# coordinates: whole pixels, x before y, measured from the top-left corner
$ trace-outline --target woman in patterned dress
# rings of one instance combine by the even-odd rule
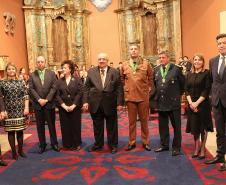
[[[16,160],[18,159],[18,155],[19,154],[21,157],[25,158],[26,156],[24,152],[23,151],[23,131],[27,126],[25,122],[26,118],[25,116],[28,115],[29,111],[29,103],[26,85],[25,84],[23,80],[19,80],[17,77],[17,70],[16,66],[12,63],[8,63],[5,69],[5,79],[0,82],[0,86],[1,92],[3,95],[4,104],[5,108],[5,113],[4,128],[7,133],[8,131],[8,139],[12,152],[12,158]],[[17,153],[16,151],[15,140],[15,135],[17,136],[18,148],[18,154]]]

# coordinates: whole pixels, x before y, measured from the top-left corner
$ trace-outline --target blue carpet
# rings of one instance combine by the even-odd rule
[[[83,141],[82,150],[77,152],[73,151],[67,151],[63,150],[59,153],[52,151],[49,146],[47,151],[41,155],[37,153],[37,138],[35,125],[31,125],[26,133],[33,133],[32,137],[25,141],[25,147],[27,147],[27,154],[28,158],[19,160],[15,162],[11,161],[9,167],[4,170],[0,174],[0,185],[27,185],[31,184],[38,185],[72,185],[76,184],[83,185],[161,185],[187,185],[218,184],[226,184],[225,174],[222,172],[218,178],[216,174],[213,176],[207,173],[214,168],[205,166],[202,170],[208,175],[203,174],[198,171],[197,165],[201,165],[202,162],[197,161],[195,165],[187,151],[192,147],[191,138],[186,134],[183,147],[186,151],[182,150],[181,155],[172,158],[170,151],[159,153],[144,151],[141,145],[140,136],[140,130],[139,125],[137,131],[137,146],[135,150],[128,152],[124,150],[127,144],[128,136],[128,122],[126,114],[120,114],[119,125],[119,149],[117,154],[110,154],[107,145],[103,151],[90,153],[86,151],[93,142],[92,124],[89,115],[83,114]],[[159,138],[157,130],[157,122],[154,120],[149,123],[151,139],[151,146],[153,149],[159,146]],[[59,123],[57,125],[59,139],[60,138]],[[8,153],[4,158],[10,158],[10,153]]]

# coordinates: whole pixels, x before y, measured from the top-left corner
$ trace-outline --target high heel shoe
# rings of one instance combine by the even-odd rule
[[[199,160],[205,159],[205,149],[204,152],[201,152],[200,150],[200,155],[198,157]]]
[[[196,158],[200,155],[196,154],[192,154],[191,158],[192,156],[192,158]]]
[[[27,158],[26,154],[22,151],[20,151],[18,152],[19,156],[21,156],[23,158]]]
[[[17,160],[18,160],[18,156],[17,153],[12,153],[12,159]]]
[[[205,159],[205,155],[201,156],[200,154],[198,157],[199,160]]]

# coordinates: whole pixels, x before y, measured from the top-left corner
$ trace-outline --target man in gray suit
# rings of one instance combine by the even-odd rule
[[[31,74],[29,80],[29,85],[30,99],[32,103],[35,113],[36,120],[37,124],[37,128],[39,140],[39,152],[40,154],[44,152],[46,148],[45,127],[45,122],[47,122],[49,129],[51,143],[52,149],[58,152],[60,152],[59,151],[56,132],[55,125],[55,104],[54,99],[56,92],[56,90],[54,86],[56,81],[56,76],[54,72],[45,68],[46,64],[45,58],[43,56],[39,56],[38,55],[36,64],[37,66],[37,70],[36,70],[32,73]]]
[[[220,167],[219,171],[226,171],[225,155],[226,149],[226,138],[225,134],[226,114],[226,93],[225,95],[226,89],[226,71],[225,67],[226,63],[226,35],[224,32],[223,34],[219,34],[216,38],[219,55],[209,60],[209,68],[211,76],[212,82],[212,89],[211,96],[214,115],[216,127],[217,147],[217,153],[216,157],[211,160],[204,162],[207,164],[223,163],[224,164]]]
[[[98,56],[98,66],[94,67],[89,70],[85,85],[84,92],[83,108],[86,110],[90,109],[89,110],[93,121],[95,142],[93,146],[89,148],[89,152],[100,150],[103,148],[104,142],[104,122],[106,119],[107,136],[108,140],[108,144],[112,154],[117,152],[118,138],[118,128],[117,107],[120,111],[122,109],[123,95],[122,87],[120,78],[119,71],[113,68],[108,66],[108,57],[106,53],[100,53]]]

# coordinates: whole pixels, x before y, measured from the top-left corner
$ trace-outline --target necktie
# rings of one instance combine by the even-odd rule
[[[166,69],[165,65],[162,65],[163,71],[165,74],[165,69]]]
[[[44,81],[44,72],[42,71],[40,71],[39,76],[42,83],[43,85]]]
[[[100,75],[101,77],[102,85],[104,88],[104,80],[105,70],[103,69],[99,70],[101,71]]]
[[[225,57],[222,57],[222,61],[219,71],[219,75],[221,79],[223,76],[223,74],[225,66]]]

